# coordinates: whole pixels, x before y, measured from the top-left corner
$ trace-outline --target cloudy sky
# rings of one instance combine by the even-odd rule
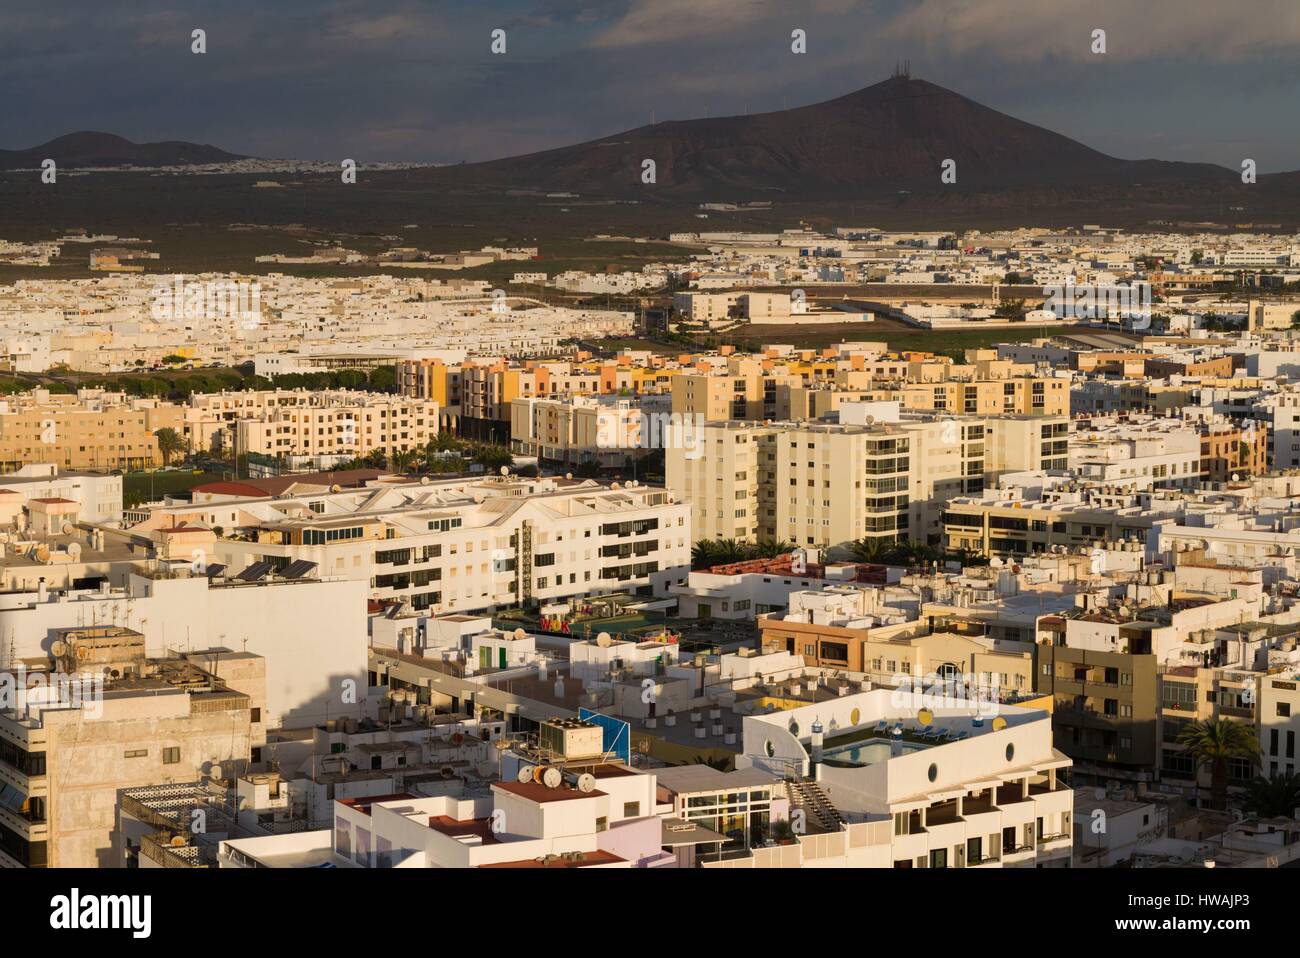
[[[491,158],[571,143],[660,120],[771,110],[831,98],[887,78],[897,59],[909,59],[913,74],[1117,156],[1210,161],[1237,169],[1243,157],[1256,158],[1261,173],[1300,168],[1300,0],[770,0],[118,0],[52,0],[0,9],[0,148],[30,147],[67,132],[92,128],[141,140],[184,139],[258,156],[450,162]],[[791,30],[806,30],[807,54],[791,53]],[[208,53],[190,52],[193,29],[206,30]],[[1106,29],[1106,55],[1091,52],[1092,31]],[[491,53],[491,32],[506,30],[506,54]]]

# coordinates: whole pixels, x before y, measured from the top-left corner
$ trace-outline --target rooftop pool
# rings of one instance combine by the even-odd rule
[[[823,751],[823,761],[832,762],[839,765],[854,766],[869,766],[888,759],[891,753],[891,741],[884,738],[872,738],[837,746]],[[912,742],[901,742],[900,747],[900,754],[907,754],[925,749],[928,745]]]

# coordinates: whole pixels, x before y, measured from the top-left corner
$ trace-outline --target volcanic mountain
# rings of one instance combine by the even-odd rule
[[[135,143],[116,135],[99,132],[78,132],[65,135],[38,146],[20,150],[0,150],[0,169],[36,169],[46,159],[53,159],[59,168],[134,166],[141,167],[176,166],[231,162],[245,157],[228,153],[213,146],[177,141],[150,143]]]
[[[925,80],[896,77],[826,102],[770,113],[658,123],[571,146],[493,161],[440,168],[431,175],[449,184],[615,194],[646,193],[641,180],[644,159],[656,161],[656,189],[679,197],[831,197],[941,188],[941,165],[945,159],[955,160],[957,182],[964,190],[1036,186],[1060,188],[1146,184],[1231,183],[1236,173],[1210,164],[1121,159],[1104,154],[1067,137],[1009,116]]]

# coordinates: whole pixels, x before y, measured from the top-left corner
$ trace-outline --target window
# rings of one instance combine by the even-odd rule
[[[163,764],[175,764],[180,762],[180,747],[167,747],[162,750],[162,758]]]
[[[148,753],[148,749],[138,749],[134,750],[128,750],[124,752],[124,758],[129,759],[147,757]]]
[[[625,818],[635,818],[640,817],[640,802],[625,802],[623,809],[623,814]]]
[[[251,708],[250,723],[261,723],[261,708]]]
[[[1280,717],[1290,717],[1290,704],[1286,702],[1278,702],[1276,705],[1276,714]]]

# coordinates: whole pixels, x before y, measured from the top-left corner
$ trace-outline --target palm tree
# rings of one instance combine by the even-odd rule
[[[890,544],[879,538],[868,537],[851,541],[849,545],[850,550],[855,560],[863,563],[878,564],[884,559],[888,548]]]
[[[716,541],[702,538],[694,543],[692,547],[692,569],[703,569],[719,564],[716,560],[718,553]]]
[[[374,449],[368,453],[363,457],[368,466],[381,469],[386,468],[387,462],[387,457],[382,449]]]
[[[718,556],[715,564],[724,565],[744,561],[752,556],[752,547],[733,538],[719,539],[716,543],[718,551]]]
[[[164,427],[155,431],[159,452],[163,459],[164,465],[168,465],[172,456],[183,449],[184,445],[174,428]]]
[[[733,538],[716,540],[700,539],[692,547],[692,568],[697,570],[714,566],[731,564],[751,558],[755,553],[755,547],[738,541]]]
[[[1253,763],[1259,760],[1260,747],[1251,726],[1221,718],[1195,722],[1183,729],[1178,738],[1178,743],[1184,745],[1199,767],[1210,770],[1212,806],[1217,809],[1226,809],[1229,765],[1230,759],[1247,759]]]
[[[411,470],[416,458],[414,453],[406,450],[399,450],[393,452],[389,458],[389,465],[392,470],[399,474],[405,474]]]
[[[759,539],[753,551],[756,557],[767,558],[776,558],[789,553],[794,550],[794,545],[787,540],[771,538]]]
[[[1253,778],[1247,785],[1247,795],[1245,801],[1245,809],[1261,818],[1294,817],[1297,808],[1300,808],[1300,776],[1292,774],[1267,778],[1260,776]]]
[[[733,759],[730,757],[710,757],[697,753],[693,762],[683,764],[704,765],[719,771],[726,771],[732,763]]]

